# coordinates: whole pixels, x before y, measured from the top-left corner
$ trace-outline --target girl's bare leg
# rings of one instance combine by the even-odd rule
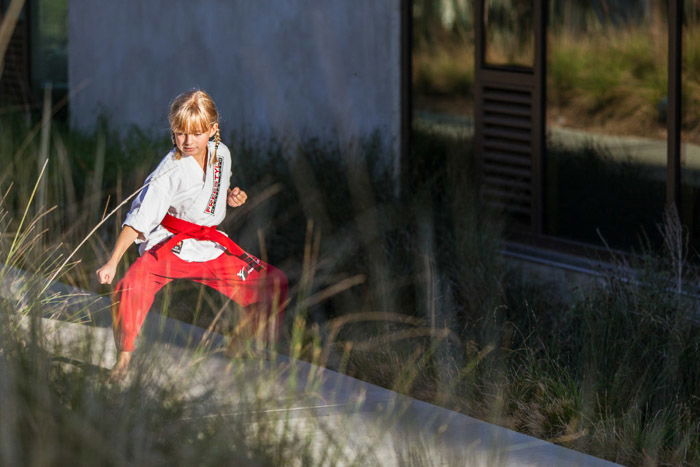
[[[123,381],[128,371],[132,354],[132,352],[120,350],[120,331],[117,318],[118,302],[114,295],[111,307],[112,315],[113,330],[115,345],[117,348],[117,357],[115,365],[111,368],[109,379],[110,382],[118,382]]]
[[[132,352],[124,351],[119,351],[116,362],[110,373],[109,380],[115,382],[122,381],[126,375],[128,370],[132,354]]]

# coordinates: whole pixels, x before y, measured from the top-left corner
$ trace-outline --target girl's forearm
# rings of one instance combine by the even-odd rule
[[[117,238],[112,254],[108,262],[112,263],[116,265],[121,259],[124,254],[129,247],[137,238],[141,233],[128,225],[125,225]]]

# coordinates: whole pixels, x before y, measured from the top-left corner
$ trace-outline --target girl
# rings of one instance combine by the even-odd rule
[[[112,371],[112,378],[121,378],[128,368],[135,340],[158,290],[174,279],[189,279],[212,287],[248,309],[255,305],[254,318],[258,332],[276,335],[287,296],[287,279],[283,272],[245,252],[216,227],[225,217],[226,204],[235,208],[246,202],[247,194],[238,187],[230,189],[231,157],[228,148],[220,141],[217,109],[211,97],[201,89],[178,95],[170,106],[169,120],[174,147],[148,177],[142,190],[132,204],[109,260],[96,271],[100,284],[110,284],[114,278],[119,261],[132,242],[139,244],[140,257],[133,263],[115,289],[113,309],[114,336],[118,352],[117,361]],[[267,318],[260,325],[261,317]]]

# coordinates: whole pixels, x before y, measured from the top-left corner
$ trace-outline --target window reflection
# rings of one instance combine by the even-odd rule
[[[692,0],[685,3],[684,19],[682,34],[683,47],[682,68],[682,108],[683,112],[682,123],[682,180],[683,186],[681,204],[683,216],[689,227],[694,252],[696,256],[700,250],[700,1]]]
[[[54,88],[67,89],[67,56],[68,36],[67,13],[68,9],[67,0],[32,0],[30,4],[33,24],[32,47],[32,80],[35,88],[40,88],[47,82],[51,81]]]
[[[31,93],[28,82],[29,68],[28,63],[29,31],[27,21],[26,8],[23,8],[7,44],[2,59],[3,63],[0,80],[0,106],[11,105],[18,105],[27,106],[31,98]],[[10,5],[9,0],[0,0],[0,23]]]
[[[534,67],[534,59],[533,0],[484,0],[485,59],[486,65],[497,66]]]
[[[550,4],[547,75],[548,150],[545,177],[546,233],[572,239],[626,249],[656,242],[665,200],[666,161],[667,45],[668,27],[665,0],[650,0],[646,2],[582,2],[574,0],[552,0]],[[603,3],[616,7],[603,9]]]
[[[420,132],[429,132],[451,139],[455,138],[467,145],[473,133],[474,57],[474,0],[413,0],[413,8],[412,91],[414,128]]]

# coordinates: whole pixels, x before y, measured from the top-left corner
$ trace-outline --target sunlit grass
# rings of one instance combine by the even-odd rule
[[[473,174],[469,139],[416,131],[407,181],[400,198],[393,197],[395,182],[381,163],[387,153],[380,136],[347,148],[307,140],[298,144],[228,140],[233,150],[235,181],[251,193],[249,204],[230,217],[224,227],[239,243],[287,272],[294,285],[284,333],[276,352],[348,373],[365,380],[499,424],[625,464],[698,464],[700,460],[700,365],[700,335],[691,318],[696,302],[676,292],[695,278],[692,266],[678,267],[685,257],[683,242],[667,242],[668,251],[643,253],[629,276],[611,276],[569,297],[558,296],[546,284],[522,282],[499,253],[505,220],[480,206]],[[126,209],[117,210],[96,233],[90,234],[103,217],[135,190],[168,147],[167,138],[152,138],[133,129],[125,144],[104,124],[91,135],[75,133],[47,117],[42,124],[21,116],[0,121],[0,156],[4,169],[0,178],[0,283],[7,283],[15,267],[29,272],[0,303],[0,464],[64,465],[278,465],[379,464],[372,451],[349,453],[346,440],[320,428],[301,434],[284,421],[259,415],[267,409],[284,409],[289,402],[273,397],[274,390],[304,386],[317,391],[317,369],[305,375],[293,368],[281,386],[279,370],[255,358],[243,366],[238,362],[229,382],[248,412],[208,395],[187,393],[179,383],[197,381],[199,365],[212,355],[207,348],[195,348],[193,361],[174,365],[170,354],[155,354],[155,347],[142,346],[130,377],[122,386],[108,385],[104,368],[111,339],[96,330],[71,348],[54,343],[44,320],[69,297],[45,291],[48,277],[107,295],[94,281],[94,271],[108,253]],[[554,99],[595,123],[613,106],[631,114],[640,129],[652,124],[665,77],[658,73],[660,58],[648,55],[648,39],[633,31],[623,31],[608,42],[561,42],[582,59],[553,51]],[[240,312],[226,298],[201,288],[176,284],[163,291],[155,310],[232,337]],[[473,83],[472,52],[469,47],[422,55],[415,61],[418,87],[427,94],[470,96]],[[397,464],[457,463],[416,444],[409,450],[399,443]],[[694,55],[690,54],[688,76],[696,76]],[[121,266],[123,271],[136,253],[132,250]]]
[[[293,284],[291,303],[277,352],[340,371],[412,396],[619,462],[634,464],[646,461],[691,464],[700,458],[698,442],[698,365],[691,357],[700,344],[697,327],[685,319],[691,302],[678,301],[666,251],[636,268],[648,275],[634,282],[612,278],[565,301],[545,285],[522,284],[499,253],[505,220],[480,206],[469,155],[470,140],[417,130],[405,188],[396,199],[388,169],[381,165],[385,149],[378,137],[350,149],[307,140],[293,149],[295,158],[287,157],[289,147],[277,142],[262,144],[228,138],[234,154],[234,181],[250,193],[248,206],[232,213],[223,228],[245,247],[286,271]],[[123,391],[105,386],[103,370],[64,362],[34,344],[15,326],[1,326],[19,331],[3,336],[3,364],[19,386],[2,386],[12,403],[4,408],[18,416],[9,436],[24,440],[14,455],[25,455],[34,438],[53,446],[54,455],[69,459],[88,457],[102,441],[116,436],[122,455],[109,450],[94,455],[149,463],[153,459],[194,459],[199,451],[213,452],[212,465],[239,449],[264,462],[281,463],[276,442],[311,456],[313,442],[283,430],[278,438],[245,427],[268,426],[265,421],[216,417],[189,425],[191,402],[173,386],[153,386],[154,379],[137,379]],[[2,245],[6,254],[17,231],[22,239],[13,264],[48,278],[104,215],[136,189],[167,147],[166,141],[131,138],[127,149],[105,127],[94,135],[80,135],[52,123],[44,208],[27,204],[38,175],[36,142],[19,151],[32,127],[20,119],[1,128],[14,128],[1,143],[2,157],[14,170],[2,181],[4,214]],[[217,293],[189,284],[172,284],[161,293],[154,310],[232,337],[240,310]],[[73,285],[105,293],[93,280],[93,271],[107,255],[124,211],[120,211],[83,245],[76,258],[57,278]],[[14,320],[18,311],[29,317],[61,299],[32,301],[4,302],[3,319]],[[262,375],[251,386],[251,404],[276,408],[280,402],[269,397],[270,380]],[[61,434],[51,427],[69,423],[69,418],[93,427]],[[119,411],[116,427],[99,427],[99,418]],[[52,416],[41,437],[30,420]],[[42,222],[47,231],[40,236],[33,219],[55,206]],[[40,395],[21,395],[26,386],[47,388]],[[27,206],[31,215],[19,231],[19,219]],[[144,369],[144,375],[164,372],[158,365]],[[222,446],[233,435],[242,442]],[[169,436],[183,441],[173,447]],[[313,383],[313,372],[302,381]]]

